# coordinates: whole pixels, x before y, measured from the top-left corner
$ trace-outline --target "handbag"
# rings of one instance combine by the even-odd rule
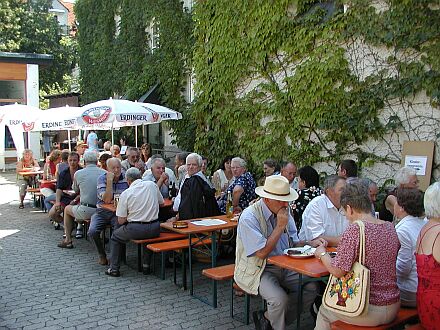
[[[358,223],[360,235],[359,244],[359,260],[354,263],[350,271],[340,278],[339,278],[331,274],[324,294],[323,304],[327,309],[337,314],[354,317],[361,315],[363,313],[368,311],[369,299],[370,270],[364,266],[365,260],[365,226],[363,222],[358,220],[354,223]]]

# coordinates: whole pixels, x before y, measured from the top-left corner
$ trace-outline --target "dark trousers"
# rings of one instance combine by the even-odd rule
[[[152,223],[144,223],[146,224],[131,222],[123,225],[113,231],[110,242],[110,269],[118,271],[120,266],[120,256],[123,245],[133,239],[145,239],[158,237],[160,234],[160,221],[156,221]]]
[[[116,213],[105,209],[98,208],[96,212],[92,215],[91,220],[90,226],[88,231],[88,235],[95,243],[98,253],[102,257],[106,257],[106,253],[104,247],[101,237],[101,232],[106,229],[107,225],[111,225],[114,231],[117,224],[117,218]]]

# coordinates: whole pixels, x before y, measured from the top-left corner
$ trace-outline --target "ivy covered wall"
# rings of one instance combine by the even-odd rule
[[[184,120],[170,124],[175,129],[177,142],[185,149],[187,138],[180,138],[185,134],[189,116],[185,115],[187,111],[187,105],[181,92],[186,84],[187,72],[191,72],[193,22],[190,14],[183,10],[181,2],[177,0],[109,0],[105,1],[83,0],[77,0],[75,7],[76,16],[79,24],[78,37],[81,74],[81,90],[84,102],[91,102],[119,95],[131,100],[137,99],[159,82],[159,92],[163,104],[184,114]],[[157,24],[159,32],[159,47],[152,52],[150,48],[150,36],[148,32],[153,19]],[[117,25],[119,21],[119,30],[117,34]]]
[[[440,131],[440,116],[438,106],[440,91],[439,59],[440,13],[437,1],[345,1],[345,11],[342,1],[259,1],[219,0],[198,2],[194,13],[196,43],[194,57],[197,101],[194,106],[194,114],[197,122],[196,149],[218,160],[225,154],[240,154],[258,166],[264,158],[291,159],[302,165],[316,164],[326,171],[334,171],[325,165],[349,156],[359,160],[364,172],[380,180],[391,176],[400,163],[400,154],[403,140],[434,139],[438,150]],[[435,169],[437,178],[440,158],[437,151]],[[379,173],[374,166],[381,166]]]

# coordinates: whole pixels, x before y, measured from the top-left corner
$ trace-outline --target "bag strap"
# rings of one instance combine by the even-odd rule
[[[359,220],[355,221],[355,223],[359,225],[359,263],[363,265],[365,264],[365,225],[363,221]]]

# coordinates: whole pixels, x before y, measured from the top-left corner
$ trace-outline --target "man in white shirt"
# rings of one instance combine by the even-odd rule
[[[157,186],[154,182],[141,180],[141,173],[138,168],[132,167],[126,171],[126,179],[130,187],[122,193],[120,197],[116,212],[119,226],[113,233],[110,242],[110,267],[105,273],[110,276],[116,277],[120,277],[119,266],[119,258],[122,245],[133,239],[144,239],[158,237],[160,234],[160,223],[158,219],[159,208],[164,202],[163,198]]]
[[[329,246],[337,246],[339,242],[341,234],[345,231],[348,223],[345,217],[340,211],[340,199],[342,191],[345,186],[345,179],[336,175],[331,175],[326,178],[324,185],[324,194],[313,199],[308,205],[303,214],[303,221],[299,236],[300,239],[310,241],[319,238],[321,238],[327,241]]]

